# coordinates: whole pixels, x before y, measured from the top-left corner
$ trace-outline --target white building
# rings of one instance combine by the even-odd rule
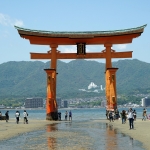
[[[144,98],[142,98],[142,105],[141,103],[142,107],[149,107],[150,105],[150,98],[146,97]]]
[[[145,107],[145,98],[142,98],[142,102],[141,106],[144,107]]]
[[[4,104],[0,105],[0,109],[4,109],[6,107],[3,105]]]

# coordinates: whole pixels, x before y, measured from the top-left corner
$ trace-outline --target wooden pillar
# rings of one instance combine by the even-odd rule
[[[117,99],[116,84],[116,71],[119,69],[117,68],[107,68],[106,75],[106,92],[107,108],[105,109],[114,111],[117,107]]]
[[[55,85],[56,83],[56,70],[54,69],[43,69],[46,71],[47,75],[47,92],[46,107],[46,120],[58,120],[58,110],[56,98],[56,89],[55,91],[56,87]]]
[[[109,70],[106,70],[105,75],[105,80],[106,84],[105,82],[106,85],[105,86],[106,100],[106,110],[108,110],[110,105],[110,74]]]

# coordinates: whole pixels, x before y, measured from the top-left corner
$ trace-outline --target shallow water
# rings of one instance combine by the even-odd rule
[[[74,120],[83,120],[100,119],[106,119],[106,114],[105,116],[106,111],[105,108],[95,108],[91,109],[85,108],[87,109],[72,109],[73,119]],[[42,120],[40,119],[45,119],[46,113],[45,109],[41,109],[43,110],[27,110],[27,111],[29,115],[28,117],[29,119],[30,122],[30,119],[37,119]],[[137,112],[137,118],[142,118],[142,116],[143,108],[135,108]],[[61,112],[62,120],[66,119],[65,118],[65,112],[66,110],[69,111],[69,109],[59,109],[59,112]],[[16,110],[9,110],[9,112],[10,118],[14,118],[15,120],[15,114]],[[20,112],[20,120],[23,120],[23,110],[19,110]],[[123,109],[125,110],[128,110],[128,108],[119,108],[120,113]],[[147,108],[147,114],[150,114],[150,108]],[[4,115],[6,111],[7,110],[1,110],[2,114]]]
[[[142,143],[139,142],[124,134],[118,132],[118,130],[114,129],[112,124],[110,123],[106,123],[98,122],[95,120],[91,120],[87,121],[83,120],[83,121],[62,122],[55,124],[51,124],[44,127],[43,126],[43,130],[31,132],[3,141],[0,141],[0,150],[46,150],[44,149],[53,150],[144,150],[144,148],[142,148]]]

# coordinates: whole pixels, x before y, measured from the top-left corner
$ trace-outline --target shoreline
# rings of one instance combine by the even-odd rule
[[[15,119],[10,119],[7,124],[4,120],[2,121],[0,121],[0,141],[5,140],[7,140],[11,138],[25,133],[34,131],[39,130],[43,130],[44,127],[49,124],[65,122],[63,121],[56,121],[38,120],[31,120],[30,119],[29,124],[24,124],[22,120],[17,125]],[[143,121],[140,119],[136,119],[138,120],[134,121],[134,129],[129,130],[129,123],[127,120],[126,124],[122,124],[121,120],[116,120],[113,122],[109,122],[109,120],[103,119],[99,120],[91,120],[94,122],[99,122],[108,123],[108,124],[113,126],[113,128],[115,128],[120,132],[125,134],[142,143],[143,144],[143,148],[148,149],[146,150],[150,149],[150,141],[149,143],[150,135],[149,131],[150,125],[150,120]]]

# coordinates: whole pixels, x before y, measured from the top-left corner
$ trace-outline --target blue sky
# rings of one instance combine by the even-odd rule
[[[49,46],[30,45],[29,41],[24,39],[20,37],[17,31],[14,27],[14,25],[19,26],[25,28],[38,30],[59,31],[99,31],[114,30],[131,28],[141,26],[147,23],[147,27],[144,29],[144,33],[139,37],[134,39],[131,44],[118,45],[114,45],[112,48],[117,51],[133,51],[133,57],[130,59],[137,59],[145,62],[150,63],[150,1],[146,0],[81,0],[23,0],[12,0],[14,1],[6,0],[1,0],[0,3],[0,64],[10,61],[35,61],[30,59],[30,52],[39,52],[46,53],[50,49]],[[95,46],[87,46],[87,52],[100,52],[104,49],[103,45],[97,45]],[[62,52],[76,52],[76,46],[59,46],[58,49]],[[104,60],[100,59],[96,61],[102,62],[106,62]],[[114,58],[113,61],[117,61]]]

